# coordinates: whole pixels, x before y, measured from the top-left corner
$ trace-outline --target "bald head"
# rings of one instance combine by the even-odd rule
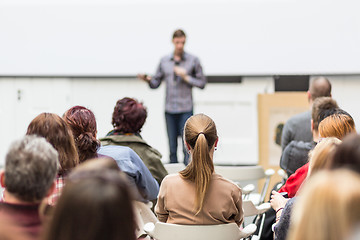
[[[314,79],[310,82],[309,92],[311,96],[311,100],[314,101],[316,98],[321,97],[331,97],[331,84],[329,80],[327,78],[323,77],[319,77]]]

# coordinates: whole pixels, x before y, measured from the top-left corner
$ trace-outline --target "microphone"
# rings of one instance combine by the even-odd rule
[[[174,82],[178,82],[178,84],[181,80],[181,77],[177,75],[176,74],[174,71]],[[175,61],[175,66],[179,66],[180,64],[180,62],[179,61]]]

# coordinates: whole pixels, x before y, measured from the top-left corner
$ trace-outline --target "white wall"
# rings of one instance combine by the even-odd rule
[[[61,115],[70,107],[76,105],[83,105],[94,111],[98,124],[98,137],[104,136],[112,128],[111,123],[112,112],[117,100],[126,96],[134,97],[144,102],[148,109],[148,118],[143,128],[142,134],[145,140],[160,151],[163,155],[163,161],[168,163],[168,147],[164,116],[164,85],[155,90],[150,89],[145,83],[136,79],[59,79],[55,78],[43,79],[34,79],[22,78],[18,79],[8,78],[0,78],[0,93],[1,101],[0,105],[1,121],[0,125],[2,134],[0,149],[1,156],[0,163],[3,162],[4,156],[11,141],[25,134],[27,126],[33,118],[42,112],[53,112]],[[208,84],[204,90],[194,89],[195,113],[202,112],[209,115],[216,121],[220,137],[220,141],[216,157],[216,162],[231,164],[248,164],[257,162],[257,125],[256,94],[272,88],[272,82],[270,78],[262,79],[249,79],[240,84]]]
[[[360,75],[356,76],[348,76],[330,77],[332,84],[332,95],[335,100],[337,100],[339,106],[351,114],[355,121],[356,127],[359,133],[360,127],[360,110],[359,106],[360,98]]]
[[[134,75],[139,72],[153,72],[161,56],[168,53],[171,48],[171,33],[178,28],[183,28],[188,35],[187,49],[199,57],[207,74],[261,75],[284,74],[345,74],[360,73],[358,58],[360,54],[360,2],[356,0],[168,0],[6,0],[0,0],[0,53],[0,75],[14,76],[32,76],[36,75],[55,76]]]
[[[4,158],[11,141],[24,135],[27,127],[31,120],[41,112],[53,112],[61,115],[70,107],[76,105],[82,105],[94,111],[98,124],[98,136],[102,137],[112,128],[111,119],[113,108],[117,100],[125,96],[134,97],[144,102],[148,109],[148,118],[144,126],[142,135],[144,139],[163,154],[163,161],[168,163],[168,147],[164,116],[164,85],[155,90],[149,89],[147,85],[136,79],[103,79],[53,78],[43,79],[21,78],[0,78],[0,130],[1,134],[0,145],[0,164],[4,163]],[[270,93],[274,91],[272,77],[245,77],[242,83],[208,84],[204,90],[194,89],[195,113],[203,112],[213,118],[216,122],[220,138],[219,146],[215,156],[215,163],[232,164],[255,164],[258,160],[258,128],[256,95],[260,93]],[[360,112],[358,108],[360,85],[360,76],[329,76],[333,86],[333,96],[342,108],[350,113],[354,118],[357,126],[360,127]]]

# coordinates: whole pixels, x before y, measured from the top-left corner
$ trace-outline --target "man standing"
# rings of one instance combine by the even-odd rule
[[[298,114],[289,119],[286,123],[283,129],[281,142],[282,152],[288,144],[293,140],[300,141],[308,142],[312,142],[312,137],[313,137],[311,129],[311,110]],[[307,95],[309,103],[310,109],[312,108],[312,105],[315,99],[319,97],[331,97],[331,83],[327,78],[323,77],[319,77],[314,79],[310,83],[309,90],[307,91]]]
[[[174,45],[174,52],[162,58],[158,67],[156,73],[153,77],[143,74],[138,74],[138,78],[139,78],[147,82],[152,89],[158,88],[163,80],[166,82],[166,93],[165,114],[170,151],[170,163],[177,163],[177,142],[178,136],[182,136],[183,127],[186,121],[193,113],[192,87],[194,86],[203,89],[207,81],[203,73],[202,67],[198,58],[184,51],[184,47],[186,40],[186,36],[183,30],[179,29],[174,32],[172,42]],[[183,143],[184,163],[187,166],[189,155]]]

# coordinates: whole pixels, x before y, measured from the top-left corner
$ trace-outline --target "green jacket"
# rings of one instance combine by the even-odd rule
[[[161,161],[162,156],[160,152],[153,148],[144,141],[140,136],[132,135],[109,135],[105,137],[100,139],[102,146],[111,145],[116,145],[125,146],[129,147],[137,153],[149,170],[152,175],[157,181],[160,184],[164,177],[168,174]]]

